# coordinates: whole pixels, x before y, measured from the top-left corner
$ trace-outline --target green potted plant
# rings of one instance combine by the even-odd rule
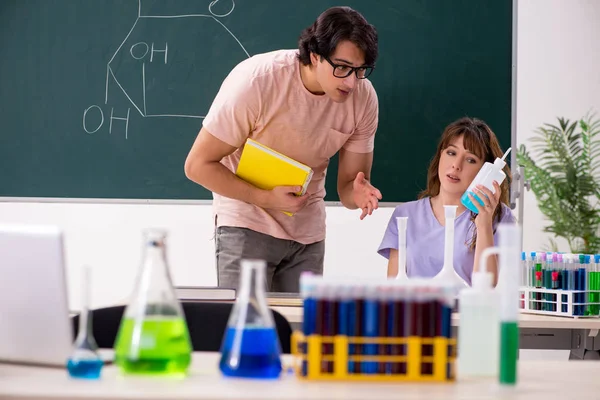
[[[559,117],[557,125],[547,123],[536,129],[536,136],[531,139],[533,157],[523,143],[519,148],[517,155],[518,164],[524,167],[525,177],[537,199],[540,210],[551,223],[543,230],[566,239],[572,253],[582,253],[589,254],[600,253],[600,212],[599,208],[600,196],[600,121],[589,114],[574,123]],[[551,240],[551,247],[556,251],[556,243]]]

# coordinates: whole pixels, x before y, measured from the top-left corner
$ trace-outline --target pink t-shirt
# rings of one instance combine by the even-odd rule
[[[249,137],[312,168],[315,172],[307,190],[310,196],[307,206],[291,217],[277,210],[266,210],[251,204],[214,194],[213,208],[217,226],[243,227],[278,238],[293,240],[307,245],[325,239],[325,177],[329,159],[342,148],[355,153],[368,153],[374,150],[374,136],[378,122],[378,99],[371,82],[366,79],[359,80],[350,98],[345,103],[335,103],[325,95],[314,95],[305,88],[301,79],[297,50],[280,50],[254,56],[238,64],[224,81],[203,123],[204,128],[217,138],[239,149],[221,161],[232,173],[236,171],[245,141]]]

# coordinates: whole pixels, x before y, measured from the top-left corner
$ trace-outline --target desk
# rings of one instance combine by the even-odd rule
[[[401,393],[402,399],[476,399],[480,400],[495,399],[539,399],[576,398],[585,399],[596,398],[598,386],[597,379],[600,374],[600,362],[560,361],[550,362],[524,361],[519,364],[519,384],[513,388],[500,388],[494,380],[472,381],[458,381],[454,383],[419,384],[413,383],[391,383],[305,382],[292,375],[286,375],[276,381],[262,381],[226,378],[221,375],[218,369],[219,353],[194,353],[190,376],[182,381],[141,378],[121,378],[115,366],[104,367],[102,379],[98,381],[71,380],[68,376],[66,370],[8,365],[0,365],[0,398],[25,400],[58,399],[70,400],[111,399],[175,400],[180,399],[296,399],[300,400],[323,399],[354,399],[397,398]]]
[[[569,318],[521,313],[519,318],[520,336],[520,349],[538,349],[571,350],[570,359],[600,359],[600,318]],[[294,329],[301,329],[303,311],[301,307],[281,306],[270,306],[286,317]],[[459,325],[459,313],[453,313],[452,324],[456,332]]]

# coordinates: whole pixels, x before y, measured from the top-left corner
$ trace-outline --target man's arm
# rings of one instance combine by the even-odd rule
[[[359,208],[363,211],[360,216],[361,220],[378,208],[378,203],[382,196],[379,190],[372,186],[369,181],[373,156],[373,152],[365,153],[355,153],[341,148],[339,156],[338,183],[337,181],[338,194],[342,203],[346,208],[353,209]]]
[[[363,172],[365,180],[369,181],[372,166],[373,156],[373,152],[365,153],[359,153],[351,152],[342,148],[339,153],[339,163],[338,170],[337,189],[340,200],[345,207],[349,209],[356,209],[359,207],[356,203],[353,197],[353,184],[359,172]]]
[[[281,187],[268,191],[259,189],[239,178],[221,163],[222,158],[234,152],[236,148],[218,139],[202,127],[187,157],[185,164],[185,173],[188,178],[209,190],[223,196],[253,204],[265,208],[296,212],[300,210],[306,203],[308,196],[298,197],[292,194],[301,190],[296,187]]]
[[[199,133],[187,157],[185,164],[185,174],[191,180],[201,185],[207,189],[223,196],[250,203],[260,206],[263,202],[264,195],[263,191],[240,179],[222,164],[220,162],[224,157],[229,155],[234,152],[236,148],[218,139],[211,134],[203,127]]]

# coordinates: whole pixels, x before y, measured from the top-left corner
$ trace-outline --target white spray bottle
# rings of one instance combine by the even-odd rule
[[[506,174],[502,171],[506,164],[505,160],[512,148],[509,148],[504,154],[502,158],[496,158],[493,164],[486,161],[461,198],[461,203],[469,210],[477,214],[478,210],[469,197],[470,193],[480,205],[484,206],[483,201],[478,197],[477,193],[479,193],[476,188],[477,185],[482,185],[486,187],[494,193],[495,191],[493,184],[494,179],[500,186],[506,177]]]
[[[483,377],[498,377],[499,361],[500,346],[499,342],[500,330],[499,314],[500,310],[500,292],[493,290],[493,275],[487,270],[487,258],[491,255],[499,252],[494,246],[484,250],[480,258],[481,266],[480,270],[472,273],[472,287],[462,290],[459,295],[459,310],[460,320],[458,334],[458,355],[457,366],[458,378]]]

